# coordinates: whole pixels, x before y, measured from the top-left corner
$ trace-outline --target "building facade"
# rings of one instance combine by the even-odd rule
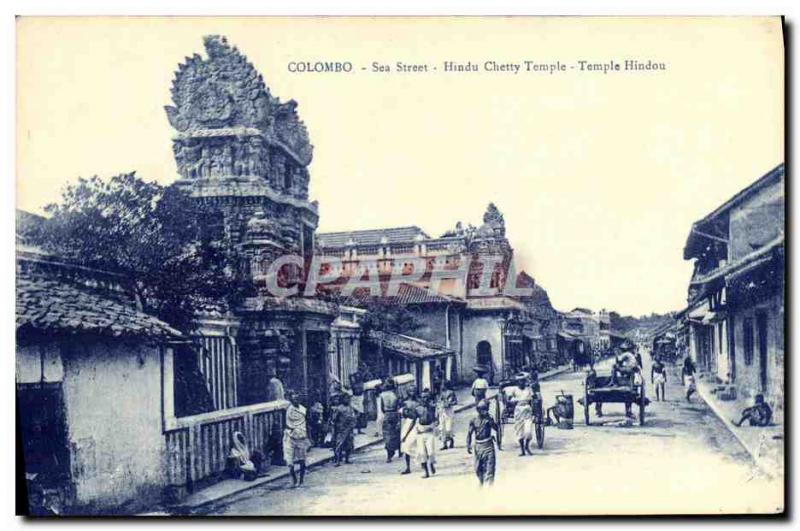
[[[93,512],[107,506],[119,507],[137,500],[157,500],[168,482],[164,465],[166,446],[163,434],[165,391],[171,392],[170,375],[163,372],[178,345],[186,341],[183,334],[163,322],[138,310],[123,276],[71,264],[29,245],[17,245],[16,339],[16,388],[31,511],[35,513]]]
[[[269,265],[279,256],[311,257],[318,218],[317,204],[307,198],[312,148],[294,101],[282,102],[271,95],[260,74],[237,49],[218,36],[205,37],[206,58],[196,54],[178,66],[171,90],[173,105],[164,108],[175,133],[172,147],[179,175],[175,185],[192,199],[205,241],[230,250],[247,290],[236,305],[211,304],[196,316],[192,331],[177,331],[136,309],[124,272],[93,271],[29,249],[24,237],[17,240],[17,390],[26,445],[26,470],[47,483],[52,478],[40,472],[51,469],[57,478],[59,499],[79,512],[116,510],[166,494],[173,498],[222,476],[235,432],[242,432],[250,449],[262,451],[274,464],[281,462],[281,435],[287,401],[270,396],[268,381],[276,375],[287,388],[301,393],[305,402],[327,401],[330,388],[358,363],[358,309],[344,309],[315,297],[275,297],[265,289]],[[284,284],[302,281],[298,264],[281,272]],[[24,214],[17,219],[20,230],[33,218]]]
[[[418,316],[421,326],[409,333],[455,351],[455,364],[451,376],[458,381],[470,381],[474,376],[474,366],[486,367],[493,382],[509,377],[524,367],[552,362],[557,356],[555,313],[544,290],[527,275],[517,275],[513,267],[513,250],[505,235],[505,222],[502,214],[494,204],[489,204],[480,227],[464,226],[460,223],[439,237],[432,237],[417,226],[362,230],[317,234],[315,253],[319,263],[325,266],[331,261],[329,273],[336,278],[327,288],[337,292],[346,291],[347,282],[366,274],[365,263],[375,263],[374,274],[380,282],[379,293],[370,295],[394,300],[408,308]],[[514,287],[531,287],[532,295],[507,294],[508,278],[515,278]],[[397,293],[389,294],[388,289],[393,273],[398,276],[400,287]]]
[[[739,397],[749,398],[762,393],[775,410],[776,420],[783,420],[785,338],[784,334],[785,272],[784,239],[785,230],[784,165],[779,165],[702,219],[693,224],[684,249],[684,260],[694,260],[694,272],[688,290],[688,307],[679,314],[681,329],[685,330],[688,353],[702,372],[719,382],[735,386]]]

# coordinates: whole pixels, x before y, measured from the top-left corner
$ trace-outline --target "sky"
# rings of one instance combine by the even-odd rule
[[[295,100],[315,147],[309,195],[320,202],[319,232],[415,225],[436,237],[459,221],[478,225],[490,200],[502,211],[518,265],[544,286],[557,310],[580,306],[636,315],[682,309],[692,266],[681,258],[691,224],[784,160],[783,50],[780,20],[775,18],[459,18],[437,19],[387,18],[23,18],[17,18],[17,207],[36,212],[58,199],[65,184],[94,174],[105,178],[134,169],[141,178],[169,183],[176,179],[169,125],[162,107],[171,104],[169,90],[176,65],[195,52],[204,55],[202,35],[223,34],[253,62],[276,97]],[[577,66],[560,73],[443,73],[444,61],[506,64],[527,61]],[[664,63],[666,71],[580,72],[578,61],[623,63],[627,59]],[[288,66],[291,61],[349,61],[355,66],[352,73],[291,73]],[[373,61],[395,67],[397,62],[428,65],[429,73],[371,72]]]

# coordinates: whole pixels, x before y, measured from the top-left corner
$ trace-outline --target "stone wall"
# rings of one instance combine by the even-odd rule
[[[736,311],[731,317],[734,332],[733,341],[735,356],[735,384],[738,396],[749,399],[762,392],[759,373],[760,365],[758,342],[759,342],[756,318],[757,313],[762,312],[767,316],[767,388],[764,396],[774,410],[776,422],[782,422],[784,406],[784,357],[785,353],[784,322],[784,299],[782,294],[777,294],[767,300],[753,307]],[[753,329],[753,353],[751,363],[746,363],[745,352],[744,323],[746,319],[752,319]]]
[[[463,372],[464,361],[462,341],[463,329],[462,331],[463,310],[462,306],[451,305],[448,312],[446,304],[438,305],[416,306],[408,307],[421,326],[408,333],[409,335],[433,342],[451,349],[455,352],[455,360],[454,378],[458,381],[465,381],[464,370]],[[471,366],[468,366],[466,376],[467,380],[472,375]]]
[[[162,399],[161,356],[158,348],[139,343],[83,338],[65,345],[62,353],[64,368],[63,389],[69,435],[73,477],[77,504],[95,511],[102,507],[111,507],[157,499],[165,483],[164,454],[164,440],[162,432]]]
[[[732,262],[753,252],[756,248],[765,244],[783,234],[784,228],[784,212],[785,208],[782,181],[780,181],[760,191],[741,205],[731,209],[729,221],[730,244],[729,257]]]
[[[463,323],[463,336],[462,355],[463,363],[460,368],[459,379],[470,382],[476,378],[472,368],[478,364],[477,356],[478,342],[487,341],[491,348],[496,383],[500,376],[502,368],[502,323],[498,316],[491,313],[465,315]]]

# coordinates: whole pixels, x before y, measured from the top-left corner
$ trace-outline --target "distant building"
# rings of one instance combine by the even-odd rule
[[[492,381],[511,376],[525,366],[552,363],[556,356],[556,313],[549,304],[546,292],[527,275],[514,276],[517,287],[534,285],[533,295],[526,297],[504,294],[512,269],[513,250],[505,235],[505,224],[502,213],[491,203],[483,216],[483,224],[477,228],[458,223],[454,229],[435,239],[416,226],[323,233],[316,235],[316,254],[319,259],[333,258],[341,261],[340,279],[326,288],[338,292],[351,278],[361,274],[365,261],[375,261],[381,284],[381,297],[392,298],[416,313],[423,325],[421,330],[408,332],[455,351],[453,378],[467,381],[474,378],[473,368],[477,365],[488,367]],[[413,271],[414,260],[420,260],[425,268],[418,277],[404,282],[399,293],[394,295],[387,294],[387,286],[394,269],[409,274]],[[462,278],[447,278],[435,280],[432,271],[437,266],[449,271],[466,271]],[[494,264],[493,271],[485,271],[476,264],[479,258]],[[492,293],[487,293],[480,289],[482,279],[487,279],[486,285]]]
[[[762,392],[775,410],[777,420],[783,417],[785,338],[784,334],[785,210],[784,167],[782,163],[692,226],[682,254],[685,260],[694,260],[694,271],[688,289],[688,307],[678,315],[684,330],[688,352],[701,371],[721,382],[736,385],[739,397],[750,397]]]
[[[600,343],[600,321],[598,315],[591,310],[586,308],[577,307],[563,315],[562,326],[563,330],[584,341],[592,348],[598,347]]]

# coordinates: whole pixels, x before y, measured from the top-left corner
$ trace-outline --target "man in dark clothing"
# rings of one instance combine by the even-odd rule
[[[740,426],[746,421],[749,421],[750,426],[759,427],[764,427],[769,425],[772,420],[772,411],[769,405],[765,402],[763,394],[757,394],[755,398],[755,402],[754,406],[744,409],[740,421],[733,421],[733,425]]]
[[[416,391],[412,389],[408,393],[408,397],[403,404],[401,411],[401,415],[402,419],[400,431],[401,432],[400,451],[404,456],[406,467],[401,473],[406,474],[411,474],[411,459],[416,454],[417,446],[416,440],[417,440],[416,426],[417,410],[419,403],[416,399]]]
[[[387,453],[387,463],[391,461],[395,453],[400,451],[400,427],[399,400],[395,392],[396,387],[393,379],[388,379],[384,384],[383,389],[378,398],[378,408],[381,415],[381,428],[384,442]]]
[[[432,392],[435,397],[438,397],[442,389],[442,385],[444,381],[444,372],[441,367],[442,366],[437,365],[433,372],[431,376],[432,382]]]
[[[475,446],[474,459],[475,471],[481,486],[485,484],[493,485],[496,469],[496,458],[494,446],[495,439],[492,435],[493,429],[497,436],[498,449],[502,449],[502,438],[500,430],[497,424],[489,414],[489,406],[487,400],[481,400],[476,407],[478,415],[471,420],[469,425],[466,444],[468,453],[473,454],[472,441],[474,433],[475,438]]]
[[[687,402],[691,401],[691,397],[696,391],[696,385],[695,378],[696,368],[691,358],[687,355],[684,361],[682,372],[682,381],[686,389],[686,398]]]

